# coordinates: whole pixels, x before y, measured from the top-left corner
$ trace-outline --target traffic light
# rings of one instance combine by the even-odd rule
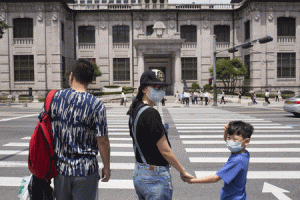
[[[264,37],[259,39],[259,43],[262,44],[267,43],[273,41],[273,38],[270,36],[266,36]]]
[[[209,81],[209,85],[212,85],[212,78],[210,78]]]
[[[229,53],[234,53],[238,51],[238,49],[234,47],[229,49],[228,50]]]
[[[247,42],[249,43],[246,43],[240,46],[243,48],[244,49],[245,49],[253,47],[252,43],[251,42]]]

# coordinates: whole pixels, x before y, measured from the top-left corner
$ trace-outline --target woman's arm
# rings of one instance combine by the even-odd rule
[[[189,183],[214,183],[219,181],[220,180],[222,179],[217,175],[210,175],[212,176],[208,176],[196,179],[185,179],[184,177],[184,181],[185,180]]]
[[[177,159],[177,158],[172,150],[169,145],[167,139],[165,135],[163,135],[163,136],[156,144],[161,154],[166,160],[167,162],[179,171],[182,177],[193,178],[194,178],[193,176],[186,172],[185,168],[183,167]]]

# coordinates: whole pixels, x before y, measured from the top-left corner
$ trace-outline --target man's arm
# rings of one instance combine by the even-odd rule
[[[108,135],[105,135],[97,138],[98,147],[102,160],[104,167],[102,170],[102,179],[103,177],[102,181],[105,182],[109,181],[110,177],[110,145],[108,137]],[[105,178],[104,177],[105,175]]]

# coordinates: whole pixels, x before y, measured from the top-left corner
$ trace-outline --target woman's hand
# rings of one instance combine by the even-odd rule
[[[193,179],[194,179],[196,178],[187,172],[185,171],[182,173],[180,173],[181,178],[184,182],[188,182],[188,180]]]

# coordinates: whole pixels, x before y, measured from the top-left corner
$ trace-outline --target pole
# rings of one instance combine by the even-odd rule
[[[213,106],[217,106],[217,97],[216,82],[216,54],[217,56],[216,47],[216,35],[214,35],[213,38],[213,81],[214,97],[214,101]]]

